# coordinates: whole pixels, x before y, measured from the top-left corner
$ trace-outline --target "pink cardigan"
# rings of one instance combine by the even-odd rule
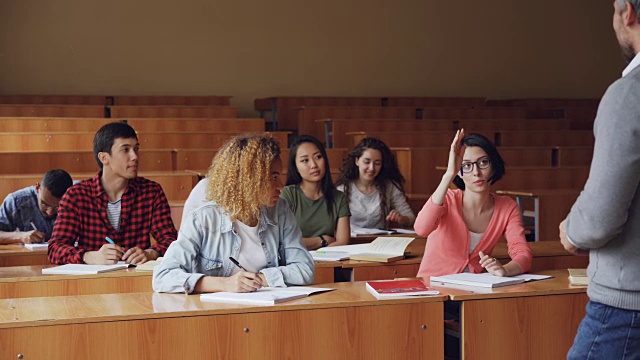
[[[479,273],[484,270],[479,264],[479,250],[486,254],[490,254],[503,233],[507,241],[509,254],[513,261],[517,262],[524,273],[531,268],[532,253],[525,239],[521,216],[517,203],[509,197],[492,194],[495,202],[494,209],[491,219],[479,243],[469,256],[469,249],[470,243],[469,232],[462,215],[462,207],[463,191],[448,189],[443,206],[436,205],[430,197],[417,217],[414,225],[416,233],[422,236],[428,236],[427,245],[417,276],[427,279],[432,276],[461,273],[468,264],[471,272]]]

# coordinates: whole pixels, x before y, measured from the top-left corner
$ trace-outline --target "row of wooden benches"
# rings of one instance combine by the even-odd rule
[[[5,104],[0,106],[0,117],[91,117],[114,118],[141,117],[170,117],[174,118],[181,117],[197,117],[226,118],[237,117],[237,107],[229,106],[190,106],[168,105],[146,105],[114,106],[82,105],[25,105]]]
[[[116,105],[176,105],[199,106],[229,106],[231,101],[232,96],[178,96],[172,95],[168,96],[162,95],[132,96],[112,96],[90,95],[0,95],[0,104],[16,104],[79,105],[101,105],[105,106]]]
[[[505,107],[518,108],[517,113],[519,118],[574,117],[578,120],[592,120],[600,99],[518,99],[490,100],[480,97],[334,97],[312,96],[281,96],[257,99],[253,102],[255,109],[260,112],[261,117],[265,117],[267,112],[271,113],[271,121],[280,128],[287,129],[294,129],[298,118],[301,116],[296,109],[304,107],[402,107],[427,108],[464,108]],[[328,115],[334,118],[345,118],[344,115]],[[567,109],[570,116],[565,116]],[[574,112],[573,109],[582,109]]]

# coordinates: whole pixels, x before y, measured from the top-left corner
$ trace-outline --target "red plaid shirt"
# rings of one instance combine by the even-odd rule
[[[100,182],[101,172],[93,178],[84,180],[68,189],[61,200],[52,236],[49,242],[48,253],[49,261],[54,264],[83,263],[83,256],[86,251],[98,251],[106,242],[105,237],[109,237],[126,250],[133,247],[144,249],[154,249],[163,255],[168,247],[177,237],[177,232],[172,221],[168,202],[160,185],[150,180],[140,177],[131,180],[121,199],[121,210],[120,229],[116,232],[107,218],[107,209],[108,197]],[[157,243],[151,246],[150,234],[154,237]],[[78,246],[73,245],[77,240]]]

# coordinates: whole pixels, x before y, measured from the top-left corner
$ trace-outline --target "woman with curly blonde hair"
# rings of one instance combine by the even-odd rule
[[[165,255],[163,262],[154,269],[153,280],[154,290],[160,292],[214,292],[218,291],[251,292],[263,286],[303,285],[312,283],[314,270],[313,260],[301,241],[302,234],[290,209],[284,201],[280,199],[282,163],[280,156],[280,148],[276,140],[265,134],[250,134],[233,137],[221,148],[215,157],[208,173],[207,202],[190,213],[181,227],[177,240],[171,244]],[[242,268],[232,263],[231,258],[235,259],[241,264]]]

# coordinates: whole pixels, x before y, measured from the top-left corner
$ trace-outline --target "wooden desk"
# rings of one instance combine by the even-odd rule
[[[555,270],[540,273],[555,276],[550,279],[493,289],[488,293],[472,292],[439,287],[441,293],[449,295],[452,301],[461,302],[461,354],[463,359],[563,359],[573,342],[578,326],[585,314],[585,307],[588,300],[585,287],[572,287],[569,283],[567,270]]]
[[[214,359],[265,359],[300,358],[319,359],[394,358],[400,355],[409,359],[443,359],[443,301],[448,297],[440,296],[390,300],[377,300],[365,290],[364,283],[328,284],[337,290],[271,306],[255,306],[201,302],[198,296],[179,294],[140,293],[13,299],[0,300],[0,359],[16,359],[20,353],[24,359]],[[105,341],[109,334],[117,334],[117,339]]]
[[[0,299],[54,296],[70,296],[100,294],[117,293],[152,292],[152,271],[138,271],[134,268],[89,275],[43,275],[41,270],[55,265],[48,264],[46,265],[37,265],[0,267]],[[340,262],[316,262],[316,268],[314,280],[314,284],[334,282],[334,270],[343,266]],[[46,252],[43,253],[46,259]]]
[[[55,265],[34,265],[32,266],[20,266],[0,268],[0,299],[54,296],[68,296],[98,294],[144,292],[152,291],[151,271],[143,271],[137,272],[135,268],[90,275],[43,275],[41,270]]]
[[[46,250],[38,250],[32,251],[27,249],[21,245],[0,245],[0,267],[31,265],[45,265],[49,264]]]

